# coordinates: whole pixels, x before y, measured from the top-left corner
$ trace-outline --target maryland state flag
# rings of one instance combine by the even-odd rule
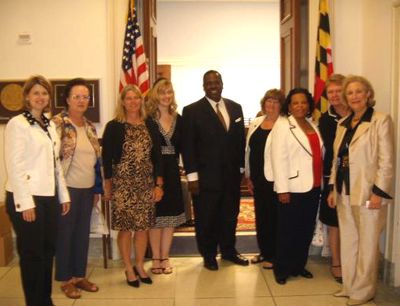
[[[314,100],[316,107],[317,114],[313,114],[319,118],[320,114],[324,112],[328,109],[328,102],[325,91],[325,85],[326,81],[333,72],[333,68],[332,55],[330,31],[329,16],[329,9],[328,4],[329,0],[319,0],[319,23],[317,35],[316,54],[315,73],[314,96]]]

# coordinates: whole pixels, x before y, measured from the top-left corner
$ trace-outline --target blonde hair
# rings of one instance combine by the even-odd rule
[[[345,76],[341,74],[332,74],[327,80],[325,86],[325,88],[327,88],[332,84],[333,84],[337,85],[342,86],[345,79]]]
[[[146,108],[146,111],[148,115],[154,118],[156,118],[160,116],[159,108],[158,107],[160,100],[160,94],[168,88],[171,88],[173,92],[172,102],[170,105],[168,110],[170,114],[174,114],[176,113],[177,105],[173,88],[171,81],[170,81],[166,79],[161,79],[157,81],[156,81],[149,93],[148,92],[147,99],[145,104]]]
[[[44,77],[40,75],[34,75],[27,79],[27,80],[24,84],[23,89],[24,105],[25,109],[30,110],[31,110],[31,106],[29,101],[27,98],[31,90],[35,85],[39,85],[43,87],[48,92],[49,96],[49,103],[43,110],[43,112],[49,112],[51,109],[51,101],[53,96],[53,92],[51,83]]]
[[[132,91],[133,92],[138,96],[139,96],[142,101],[140,109],[140,115],[141,119],[145,120],[146,118],[146,113],[144,105],[143,96],[139,88],[135,85],[130,84],[125,86],[121,92],[118,100],[116,109],[115,116],[116,121],[123,123],[126,122],[126,111],[123,102],[128,92]]]
[[[344,102],[348,105],[348,102],[346,96],[346,91],[348,86],[352,83],[357,82],[361,83],[370,94],[367,101],[367,105],[368,107],[372,107],[374,106],[376,102],[374,99],[374,90],[370,82],[365,78],[361,76],[355,75],[350,75],[345,78],[345,79],[343,83],[342,97]]]

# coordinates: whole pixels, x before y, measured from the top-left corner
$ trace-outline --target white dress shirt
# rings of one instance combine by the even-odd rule
[[[216,113],[217,113],[217,103],[218,105],[219,111],[220,111],[224,119],[227,129],[228,130],[229,130],[230,122],[230,118],[225,105],[223,98],[221,98],[219,102],[218,100],[217,102],[211,99],[206,96],[206,98],[209,102],[213,108]]]

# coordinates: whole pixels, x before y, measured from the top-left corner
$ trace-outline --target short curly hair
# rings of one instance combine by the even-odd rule
[[[69,80],[66,84],[64,88],[64,95],[63,100],[65,108],[68,109],[69,105],[68,106],[67,99],[69,98],[71,91],[74,86],[83,86],[87,88],[89,92],[90,97],[91,95],[91,88],[85,79],[81,78],[76,78]]]
[[[350,75],[345,78],[343,85],[342,96],[344,102],[348,105],[348,102],[346,96],[346,92],[347,88],[351,83],[358,82],[362,84],[365,87],[366,91],[370,93],[370,95],[367,101],[367,105],[368,107],[372,107],[374,106],[376,102],[374,98],[374,90],[370,82],[364,77],[356,75]]]
[[[307,100],[309,107],[309,112],[307,116],[307,117],[311,117],[312,114],[315,108],[314,101],[312,96],[308,89],[307,89],[299,87],[291,90],[290,91],[287,96],[284,105],[283,105],[281,110],[281,114],[288,116],[289,115],[289,104],[290,106],[292,96],[296,94],[304,94]]]

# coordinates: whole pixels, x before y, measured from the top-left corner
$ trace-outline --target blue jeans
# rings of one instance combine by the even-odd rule
[[[55,279],[58,281],[67,281],[74,277],[80,278],[85,277],[87,264],[87,259],[89,244],[90,224],[91,214],[93,206],[94,196],[93,188],[76,188],[68,187],[71,200],[71,208],[67,215],[59,217],[58,237],[56,247],[56,272]]]

